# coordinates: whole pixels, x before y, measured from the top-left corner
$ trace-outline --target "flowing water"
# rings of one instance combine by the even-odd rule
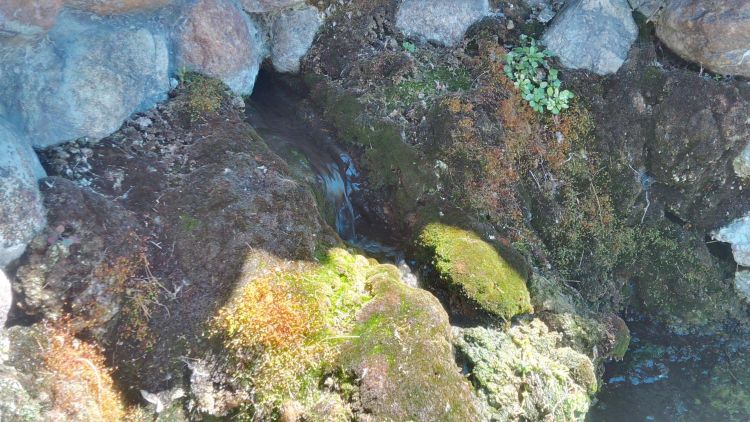
[[[330,130],[320,124],[320,120],[312,113],[312,109],[301,96],[272,76],[262,73],[258,79],[252,96],[245,106],[248,121],[273,150],[290,164],[290,169],[298,177],[317,187],[324,197],[325,206],[332,214],[336,231],[345,242],[375,257],[395,263],[401,271],[405,282],[416,287],[417,279],[399,248],[397,236],[385,227],[370,211],[362,191],[361,176],[352,157],[342,149]]]

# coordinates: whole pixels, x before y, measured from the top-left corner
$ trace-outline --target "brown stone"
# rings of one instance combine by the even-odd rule
[[[750,2],[743,0],[674,0],[665,7],[657,22],[657,35],[672,50],[683,58],[695,62],[716,73],[750,76]]]

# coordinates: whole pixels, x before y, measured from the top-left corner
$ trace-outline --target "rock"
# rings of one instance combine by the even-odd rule
[[[734,171],[737,176],[746,179],[750,179],[750,142],[736,158],[732,161]]]
[[[35,147],[43,147],[83,137],[100,138],[113,133],[131,113],[149,108],[166,97],[169,86],[168,78],[169,56],[165,37],[147,29],[130,26],[124,27],[116,23],[96,21],[68,12],[61,15],[56,26],[48,33],[48,37],[28,45],[19,46],[6,52],[6,59],[0,66],[12,76],[1,88],[7,119],[22,122],[22,126]]]
[[[277,71],[294,73],[298,72],[301,58],[307,53],[319,28],[322,24],[322,19],[317,9],[311,5],[300,9],[289,10],[281,13],[273,22],[271,36],[271,58],[273,66]]]
[[[11,284],[4,272],[0,269],[0,332],[4,329],[7,318],[10,310],[13,304],[13,298]]]
[[[686,72],[666,78],[664,94],[652,111],[655,119],[653,134],[646,144],[649,154],[649,175],[657,182],[653,184],[654,197],[666,203],[671,211],[683,220],[708,231],[750,212],[750,190],[743,187],[744,182],[736,172],[738,157],[742,157],[750,135],[748,120],[750,113],[750,98],[734,85],[701,78],[696,74]]]
[[[266,13],[296,5],[304,3],[304,0],[240,0],[243,8],[250,13]]]
[[[40,192],[37,183],[37,178],[43,177],[44,172],[35,153],[27,142],[11,129],[10,125],[0,120],[0,270],[23,254],[28,243],[45,226],[45,213]]]
[[[437,223],[431,223],[423,229],[417,241],[417,245],[420,249],[421,260],[434,268],[441,282],[451,289],[459,291],[464,296],[475,303],[484,310],[509,322],[513,316],[533,311],[525,278],[491,245],[485,242],[474,233]]]
[[[750,271],[746,270],[740,270],[735,273],[734,285],[735,289],[742,298],[749,302],[750,302]]]
[[[691,0],[673,0],[667,4],[656,23],[656,35],[671,49],[683,58],[697,63],[716,73],[746,76],[750,76],[750,3],[744,0],[711,1]]]
[[[48,211],[48,225],[46,230],[35,238],[31,244],[26,258],[16,272],[15,287],[19,295],[19,305],[25,313],[52,320],[60,318],[66,308],[74,330],[86,329],[97,338],[103,338],[111,327],[110,323],[119,311],[126,280],[134,275],[140,263],[138,233],[140,229],[132,214],[98,194],[60,177],[42,179],[41,185],[44,196],[44,203]]]
[[[185,11],[185,20],[177,31],[176,40],[176,67],[191,70],[221,79],[236,93],[244,95],[252,92],[255,80],[264,55],[265,47],[262,42],[258,31],[254,24],[245,13],[228,0],[200,0]]]
[[[669,1],[665,0],[628,0],[630,7],[634,10],[642,14],[649,20],[653,19],[662,8]]]
[[[46,0],[42,1],[18,0],[4,0],[0,5],[0,32],[4,31],[29,35],[41,33],[51,28],[54,24],[58,14],[63,6],[63,0]]]
[[[637,37],[638,29],[632,17],[630,8],[625,0],[574,0],[567,3],[544,34],[543,41],[547,48],[559,57],[562,64],[567,68],[589,70],[601,75],[613,73],[619,69],[627,57],[630,47]]]
[[[463,38],[464,34],[469,27],[483,17],[489,14],[489,2],[485,0],[404,0],[398,10],[396,20],[396,27],[408,36],[421,38],[448,46],[453,46],[459,43]]]
[[[140,12],[146,10],[162,7],[172,3],[176,0],[65,0],[68,6],[92,12],[101,15],[114,15],[131,12]]]
[[[581,420],[589,409],[598,386],[595,366],[588,357],[560,344],[560,336],[549,331],[545,324],[537,319],[513,327],[506,332],[482,327],[465,329],[455,328],[457,357],[471,368],[469,376],[490,409],[490,420],[506,421],[515,420]]]
[[[398,272],[396,268],[387,269],[369,278],[374,296],[358,313],[354,333],[358,337],[343,348],[343,360],[345,368],[352,370],[360,381],[359,396],[364,413],[373,415],[375,420],[404,420],[423,421],[446,420],[480,420],[480,409],[474,402],[469,384],[459,371],[455,363],[451,344],[452,336],[447,314],[438,300],[429,293],[423,290],[410,288],[398,280]]]
[[[746,216],[735,220],[726,226],[721,228],[713,233],[713,239],[731,244],[734,259],[739,266],[750,267],[750,215]]]

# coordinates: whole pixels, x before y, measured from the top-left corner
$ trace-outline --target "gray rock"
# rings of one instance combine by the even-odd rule
[[[561,11],[544,34],[543,41],[550,50],[560,57],[562,64],[566,67],[574,69],[586,69],[602,75],[616,72],[624,62],[631,46],[637,37],[638,29],[632,17],[630,8],[625,0],[571,0]]]
[[[169,88],[168,76],[169,56],[165,37],[148,29],[113,21],[92,20],[88,15],[68,11],[61,14],[56,25],[44,39],[8,47],[3,50],[4,59],[0,67],[0,73],[9,77],[0,84],[0,110],[10,120],[18,122],[36,147],[43,147],[82,137],[101,138],[113,133],[130,114],[150,108],[158,101],[164,99]]]
[[[462,40],[465,32],[471,25],[483,17],[489,14],[489,7],[488,0],[404,0],[398,9],[396,25],[406,36],[422,38],[448,46],[454,46]]]
[[[54,25],[57,15],[63,6],[63,0],[46,0],[42,1],[24,0],[3,0],[0,4],[0,31],[16,34],[32,35],[41,33],[47,30]]]
[[[656,26],[657,36],[671,49],[683,58],[697,63],[716,73],[750,76],[750,3],[746,0],[707,1],[701,0],[673,0],[667,5],[659,16]]]
[[[185,68],[221,79],[236,93],[244,95],[252,93],[256,76],[259,70],[266,48],[255,25],[244,12],[228,0],[200,0],[185,11],[185,20],[178,30],[175,39],[177,68]]]
[[[271,58],[274,68],[280,72],[298,72],[301,58],[305,55],[311,46],[318,30],[322,23],[322,19],[318,10],[312,6],[307,6],[303,8],[285,11],[274,20],[272,27],[271,38],[272,42],[271,51]]]
[[[45,212],[36,179],[44,176],[44,172],[28,142],[20,137],[18,133],[11,129],[9,124],[0,120],[0,269],[22,255],[28,243],[46,223]]]
[[[713,239],[731,244],[733,255],[737,264],[746,267],[750,267],[750,215],[735,220],[726,226],[713,233]]]

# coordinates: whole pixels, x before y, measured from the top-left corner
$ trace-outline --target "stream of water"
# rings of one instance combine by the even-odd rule
[[[260,74],[252,96],[246,105],[246,115],[249,122],[274,151],[289,163],[291,170],[298,177],[316,185],[325,197],[326,208],[332,211],[335,229],[340,237],[348,244],[364,251],[373,256],[396,264],[401,271],[404,281],[415,287],[419,284],[415,273],[396,244],[392,233],[370,213],[362,196],[361,176],[351,156],[339,146],[330,131],[323,126],[298,95],[269,75]]]

